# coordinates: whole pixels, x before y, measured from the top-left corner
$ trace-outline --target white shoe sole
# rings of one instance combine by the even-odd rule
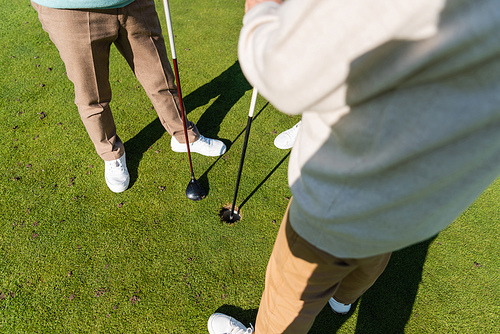
[[[110,184],[107,178],[105,176],[105,180],[108,187],[112,192],[116,193],[120,193],[128,189],[130,178],[127,179],[125,183],[113,185],[110,185]]]

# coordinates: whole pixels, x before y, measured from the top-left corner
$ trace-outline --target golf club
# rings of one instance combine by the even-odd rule
[[[243,167],[244,159],[246,151],[249,135],[254,112],[258,93],[257,89],[254,86],[252,94],[251,101],[247,123],[246,129],[242,151],[236,183],[229,219],[230,222],[240,220],[240,216],[238,212],[236,212],[236,218],[234,212],[237,195]]]
[[[168,0],[163,0],[164,6],[168,33],[175,75],[181,111],[184,130],[185,139],[187,147],[187,151],[189,159],[190,170],[191,174],[191,179],[186,189],[186,195],[189,199],[194,201],[198,201],[206,197],[206,193],[202,186],[196,179],[194,175],[190,151],[190,147],[188,138],[186,120],[186,113],[184,108],[184,104],[182,98],[181,88],[177,63],[177,59],[175,49],[174,38],[171,19],[169,5]]]

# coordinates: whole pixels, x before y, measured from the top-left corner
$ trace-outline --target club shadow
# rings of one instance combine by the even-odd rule
[[[260,188],[274,173],[288,158],[291,152],[287,152],[287,153],[277,164],[266,176],[254,189],[242,202],[239,207],[239,211],[251,198]]]
[[[204,172],[199,178],[198,180],[199,182],[205,190],[208,197],[210,186],[209,188],[208,175],[209,173],[212,169],[219,161],[225,155],[222,155],[217,158]],[[269,104],[269,102],[267,102],[253,117],[253,118],[252,122],[256,120],[261,113]],[[245,129],[243,129],[233,140],[233,142],[235,142],[245,133]],[[230,148],[230,144],[229,147],[227,144],[227,149],[229,152]]]

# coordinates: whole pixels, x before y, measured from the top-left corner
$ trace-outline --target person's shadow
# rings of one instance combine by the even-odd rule
[[[208,83],[198,88],[183,99],[187,112],[193,110],[210,102],[213,98],[217,98],[205,111],[198,121],[197,126],[201,133],[205,136],[216,138],[220,129],[220,125],[228,112],[248,90],[252,88],[241,71],[238,60],[217,77]]]
[[[245,326],[249,326],[251,324],[255,326],[255,320],[257,316],[258,308],[251,309],[245,310],[239,307],[231,305],[226,304],[219,307],[215,312],[225,314],[230,316],[244,324]]]
[[[393,253],[387,268],[370,289],[366,291],[359,301],[354,304],[349,314],[343,316],[332,313],[328,303],[317,316],[309,334],[328,334],[337,332],[358,307],[358,313],[355,333],[361,334],[365,333],[396,334],[403,333],[406,325],[411,315],[420,282],[422,278],[423,266],[425,262],[429,246],[434,241],[435,237],[425,241],[400,250]],[[255,324],[258,308],[245,310],[232,305],[223,305],[215,311],[229,315],[246,325],[250,323]]]
[[[196,124],[199,130],[204,136],[212,138],[217,138],[221,123],[229,111],[236,103],[251,87],[241,71],[238,61],[237,61],[218,76],[208,83],[202,86],[183,98],[186,114],[198,107],[207,104],[211,99],[217,98],[201,117]],[[137,170],[144,153],[156,142],[161,138],[165,131],[158,118],[146,126],[132,138],[124,143],[127,151],[127,164],[130,176],[130,187],[137,180],[138,174]],[[204,187],[208,187],[208,181],[202,179],[206,176],[206,172],[200,181]],[[229,149],[231,143],[224,139],[221,139]]]
[[[425,241],[394,252],[386,269],[371,288],[366,291],[358,302],[354,304],[349,314],[345,316],[335,315],[327,304],[317,317],[314,324],[309,333],[336,333],[357,307],[358,313],[355,333],[367,333],[394,334],[403,333],[406,325],[411,315],[414,303],[422,277],[423,268],[430,244],[434,241],[435,236]]]

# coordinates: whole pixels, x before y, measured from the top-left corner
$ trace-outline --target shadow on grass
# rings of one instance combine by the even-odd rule
[[[288,152],[277,164],[267,175],[245,199],[244,199],[239,207],[240,210],[250,199],[258,190],[272,175],[288,158],[290,154],[290,152]]]
[[[387,268],[377,281],[353,306],[350,313],[345,316],[335,315],[327,304],[320,313],[319,313],[309,333],[314,334],[336,333],[349,318],[357,306],[358,310],[356,329],[353,333],[362,334],[367,333],[374,334],[403,333],[411,314],[422,276],[422,272],[429,246],[436,237],[428,240],[393,253]],[[231,316],[242,322],[246,327],[250,323],[255,324],[258,309],[245,310],[231,305],[223,305],[217,311]]]
[[[208,175],[211,170],[218,162],[223,156],[219,156],[205,171],[200,177],[198,180],[206,192],[208,197],[209,189]],[[253,118],[252,122],[254,121],[269,104],[269,102],[267,102],[257,113]],[[234,139],[233,142],[235,142],[245,133],[246,129],[245,127]],[[226,144],[229,150],[230,146]],[[251,193],[253,194],[255,191]],[[236,176],[235,179],[236,181]]]
[[[213,98],[217,98],[206,110],[197,122],[197,126],[200,132],[205,136],[212,138],[216,138],[220,130],[220,125],[228,112],[248,90],[252,88],[241,71],[238,60],[217,77],[208,83],[198,88],[183,99],[188,114],[190,109],[191,111],[210,102]]]
[[[376,282],[361,298],[358,302],[354,304],[351,313],[346,316],[340,316],[333,314],[328,305],[321,311],[309,333],[336,333],[357,306],[358,313],[355,333],[378,333],[382,334],[393,333],[403,333],[411,314],[422,276],[422,272],[429,247],[435,237],[403,249],[393,253],[390,261],[386,269]]]
[[[258,309],[254,309],[244,310],[242,308],[230,305],[223,305],[214,312],[222,313],[230,316],[234,318],[242,323],[249,328],[249,324],[255,325],[255,320],[257,315]]]
[[[238,61],[236,62],[214,79],[183,98],[184,103],[186,107],[186,113],[210,102],[213,98],[217,98],[207,109],[197,122],[197,126],[199,130],[204,136],[212,138],[218,138],[217,135],[220,129],[220,125],[227,113],[237,102],[251,87],[241,71]],[[127,164],[130,175],[130,187],[132,187],[138,177],[138,167],[144,154],[155,142],[159,140],[165,131],[158,118],[157,118],[125,143],[127,154]],[[208,182],[207,173],[220,158],[201,176],[199,181],[208,193]],[[222,139],[229,150],[231,143]]]
[[[159,140],[165,131],[158,117],[156,119],[149,124],[133,137],[124,143],[127,155],[127,166],[130,176],[130,184],[130,189],[138,178],[138,168],[144,154],[155,142]]]

